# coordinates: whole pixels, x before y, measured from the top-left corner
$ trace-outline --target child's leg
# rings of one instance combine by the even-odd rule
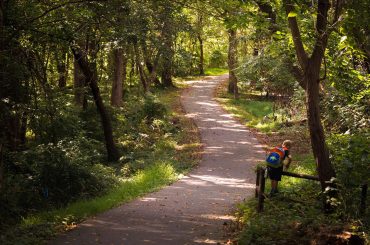
[[[277,190],[278,185],[278,181],[276,180],[271,180],[271,189],[273,190]]]

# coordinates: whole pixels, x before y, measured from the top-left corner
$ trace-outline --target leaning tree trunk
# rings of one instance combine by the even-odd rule
[[[320,116],[320,98],[319,94],[320,72],[321,64],[325,54],[329,33],[327,26],[328,24],[328,15],[330,4],[328,0],[319,0],[318,3],[316,25],[316,38],[314,48],[310,57],[307,54],[301,36],[297,19],[295,15],[289,16],[291,12],[295,11],[293,1],[289,0],[284,0],[284,4],[290,27],[297,56],[302,72],[297,72],[304,77],[303,78],[301,83],[306,92],[307,108],[308,121],[312,148],[316,163],[317,169],[323,191],[328,186],[332,185],[330,182],[331,178],[335,176],[335,171],[330,161],[327,147],[325,143],[325,136]],[[341,10],[341,3],[337,2],[334,11],[335,15],[334,20],[335,21],[339,18],[339,14]],[[329,203],[326,203],[327,207],[331,207]]]
[[[228,55],[228,59],[229,77],[228,92],[234,94],[235,99],[238,96],[237,78],[236,75],[235,70],[237,66],[237,37],[236,35],[237,33],[235,29],[230,29],[228,30],[229,36],[229,44]]]
[[[306,92],[306,100],[308,123],[310,134],[312,148],[322,188],[324,189],[328,184],[331,178],[335,176],[335,172],[331,164],[329,157],[329,153],[327,147],[325,143],[325,137],[324,130],[322,125],[320,116],[319,85],[319,74],[320,64],[309,64],[307,67],[305,76],[304,77],[304,82],[305,80],[307,85]],[[309,63],[312,63],[310,59]]]
[[[122,105],[123,87],[123,69],[126,69],[123,65],[124,61],[123,52],[122,48],[116,48],[118,49],[114,49],[113,53],[114,65],[113,63],[114,69],[113,74],[114,72],[113,79],[111,97],[111,105],[114,106],[118,107]]]
[[[119,158],[119,154],[115,145],[113,137],[113,133],[110,119],[108,115],[101,97],[99,89],[97,82],[97,74],[91,70],[90,66],[86,58],[81,50],[75,46],[71,46],[72,51],[76,61],[78,61],[78,64],[82,71],[91,90],[96,106],[101,118],[101,121],[104,133],[105,140],[108,158],[108,161],[117,161]]]

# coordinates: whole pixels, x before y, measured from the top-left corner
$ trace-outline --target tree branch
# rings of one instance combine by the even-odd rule
[[[284,0],[284,5],[288,18],[289,26],[291,30],[293,39],[293,41],[295,45],[296,52],[299,63],[303,71],[305,71],[308,60],[308,58],[302,42],[301,36],[296,17],[294,16],[289,17],[289,13],[293,12],[294,8],[294,7],[290,0]]]
[[[317,35],[315,44],[314,49],[312,55],[312,60],[315,62],[319,62],[321,65],[322,58],[324,55],[325,50],[327,45],[328,37],[327,26],[328,22],[327,17],[328,19],[328,12],[330,5],[328,0],[319,0],[318,3],[317,16],[316,27]]]

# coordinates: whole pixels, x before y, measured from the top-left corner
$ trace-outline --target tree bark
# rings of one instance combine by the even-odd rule
[[[141,47],[142,47],[145,64],[147,69],[149,73],[148,84],[149,88],[152,84],[156,84],[154,85],[158,86],[160,85],[160,82],[157,76],[157,68],[160,55],[159,51],[155,56],[153,62],[150,58],[150,54],[149,56],[148,50],[144,39],[141,42]]]
[[[99,88],[97,84],[97,76],[96,72],[93,72],[86,58],[83,53],[79,48],[75,46],[71,46],[72,51],[76,61],[81,69],[91,90],[96,106],[101,118],[101,121],[104,133],[105,140],[108,158],[108,161],[117,161],[119,158],[119,154],[114,142],[112,129],[111,122],[106,110],[100,94]]]
[[[328,0],[319,0],[318,5],[316,26],[317,36],[314,49],[311,57],[308,57],[304,49],[296,17],[294,16],[288,17],[289,25],[292,34],[296,52],[299,63],[303,72],[303,83],[305,84],[306,92],[306,101],[308,121],[312,148],[316,163],[317,169],[321,184],[323,190],[330,185],[329,181],[335,176],[335,172],[330,161],[327,147],[325,141],[325,136],[320,116],[320,96],[319,98],[320,69],[327,43],[328,36],[327,27],[327,16],[329,8],[329,4]],[[287,15],[294,10],[294,6],[289,0],[285,0],[284,3]]]
[[[4,170],[3,155],[3,145],[4,144],[0,143],[0,193],[1,193],[4,181]]]
[[[235,72],[236,67],[237,69],[237,37],[236,35],[237,33],[235,29],[228,29],[229,39],[228,59],[229,77],[228,92],[234,94],[235,99],[236,98],[238,97],[238,93],[237,78]]]
[[[83,106],[85,98],[85,78],[83,73],[79,65],[79,61],[74,57],[74,64],[73,62],[74,70],[74,100],[76,104],[76,105]]]
[[[124,61],[123,52],[122,48],[116,48],[118,49],[114,49],[113,53],[114,65],[114,71],[111,96],[111,105],[114,106],[118,107],[122,105],[123,87],[123,76],[124,74],[123,69],[125,69],[124,65]]]
[[[171,17],[173,13],[172,12],[173,10],[170,5],[166,6],[163,6],[163,12],[161,13],[162,17],[163,24],[161,32],[162,43],[161,48],[162,65],[161,80],[163,87],[175,87],[172,80],[173,66],[173,59],[174,55],[173,46],[173,37],[174,29],[171,22],[172,21]]]
[[[203,75],[205,74],[204,71],[204,47],[203,40],[201,34],[198,34],[198,38],[197,36],[199,43],[200,52],[199,63],[199,75]]]
[[[268,16],[270,23],[269,29],[271,32],[272,33],[276,32],[278,29],[276,23],[276,13],[274,12],[272,7],[268,1],[264,1],[259,0],[255,1],[259,8],[261,12],[266,13]]]
[[[136,65],[139,71],[139,74],[140,80],[142,84],[145,95],[148,91],[148,85],[147,80],[148,80],[146,76],[142,65],[140,59],[140,54],[139,49],[137,43],[138,42],[134,42],[134,46],[135,60]]]
[[[63,51],[60,53],[62,54],[59,58],[59,52],[56,53],[55,56],[57,64],[57,69],[59,77],[58,80],[58,86],[59,88],[63,88],[66,87],[67,75],[67,53]]]
[[[325,136],[320,116],[319,98],[319,71],[320,67],[315,64],[308,64],[307,66],[306,73],[304,79],[307,85],[306,94],[306,100],[308,123],[310,134],[312,148],[314,156],[316,162],[317,170],[320,180],[323,191],[324,190],[331,178],[335,176],[335,172],[330,162],[328,149],[325,142]]]

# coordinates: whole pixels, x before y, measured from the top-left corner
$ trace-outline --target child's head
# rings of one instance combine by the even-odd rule
[[[290,149],[292,145],[293,142],[290,140],[285,140],[282,145],[282,146],[287,148]]]

